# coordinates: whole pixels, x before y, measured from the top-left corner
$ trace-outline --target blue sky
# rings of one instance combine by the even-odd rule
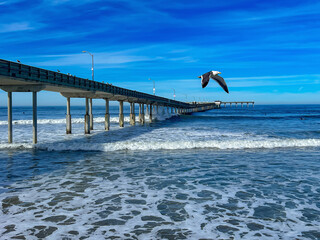
[[[228,101],[253,100],[261,104],[292,103],[320,103],[320,2],[304,0],[262,1],[239,0],[219,1],[211,0],[195,1],[183,0],[179,1],[159,0],[147,1],[125,0],[114,1],[76,0],[0,0],[0,58],[14,61],[18,59],[23,63],[53,70],[58,69],[62,72],[86,78],[91,78],[91,59],[89,55],[82,53],[83,49],[92,52],[95,57],[95,80],[108,82],[118,86],[145,92],[152,93],[152,83],[149,78],[155,81],[157,95],[172,98],[174,88],[178,100],[217,100]],[[213,81],[203,90],[197,76],[210,70],[219,70],[229,86],[230,94],[227,94]],[[39,97],[39,105],[65,105],[65,99],[56,93],[40,92]],[[18,93],[14,99],[14,105],[31,104],[31,95]],[[0,91],[0,105],[6,105],[6,93]],[[83,101],[76,100],[77,105]]]

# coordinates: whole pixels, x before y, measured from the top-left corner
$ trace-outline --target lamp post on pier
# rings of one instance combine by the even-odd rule
[[[155,95],[155,81],[153,79],[153,95]],[[151,78],[148,79],[151,80]]]
[[[173,97],[175,101],[176,94],[175,96],[175,89],[172,88],[173,92],[174,92]]]
[[[81,51],[84,53],[88,53],[92,58],[92,66],[91,71],[92,69],[92,81],[94,81],[94,55],[91,53],[87,51]]]

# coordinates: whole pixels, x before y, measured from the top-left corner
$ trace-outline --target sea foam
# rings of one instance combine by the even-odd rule
[[[47,143],[42,143],[35,145],[25,143],[17,144],[10,144],[4,143],[0,144],[0,149],[28,149],[33,148],[41,150],[56,151],[101,151],[105,152],[124,151],[138,151],[161,150],[172,150],[195,149],[218,149],[225,150],[232,149],[236,150],[247,149],[266,149],[285,148],[308,147],[320,147],[320,139],[271,139],[269,140],[235,140],[217,141],[213,140],[205,141],[151,141],[153,140],[145,141],[121,141],[106,143],[92,143],[77,141],[71,141]]]

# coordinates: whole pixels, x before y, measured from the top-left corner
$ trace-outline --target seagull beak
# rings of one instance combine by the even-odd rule
[[[218,72],[218,74],[221,74],[221,72]]]
[[[201,76],[198,76],[198,78],[201,78]]]

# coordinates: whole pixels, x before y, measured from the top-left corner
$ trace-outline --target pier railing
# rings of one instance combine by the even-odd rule
[[[114,95],[124,96],[128,98],[135,98],[135,102],[140,103],[152,102],[156,102],[159,104],[166,105],[174,107],[182,107],[186,108],[195,107],[194,105],[162,97],[149,94],[114,86],[111,84],[94,81],[78,77],[68,74],[47,70],[18,63],[0,59],[0,75],[18,79],[22,79],[27,82],[34,83],[49,84],[53,86],[69,87],[71,88],[80,89],[84,91],[98,92],[102,92]]]

